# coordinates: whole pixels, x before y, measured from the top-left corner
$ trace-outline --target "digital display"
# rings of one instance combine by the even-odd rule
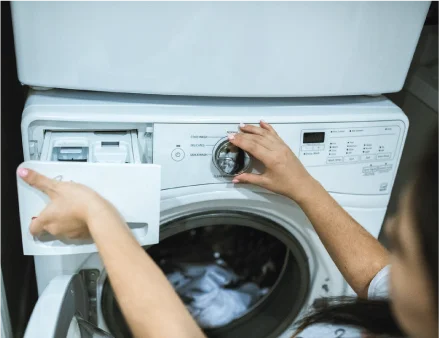
[[[304,133],[303,136],[303,142],[304,144],[315,143],[324,143],[325,137],[325,132],[311,132],[309,133]]]

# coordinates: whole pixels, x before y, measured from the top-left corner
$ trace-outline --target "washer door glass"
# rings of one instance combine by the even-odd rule
[[[171,221],[162,226],[160,243],[145,249],[162,269],[191,314],[208,337],[276,337],[291,325],[302,307],[307,295],[309,286],[309,272],[306,255],[299,243],[285,228],[267,219],[252,214],[235,212],[215,212],[188,216]],[[131,337],[108,280],[104,284],[102,296],[102,310],[107,326],[115,337]]]

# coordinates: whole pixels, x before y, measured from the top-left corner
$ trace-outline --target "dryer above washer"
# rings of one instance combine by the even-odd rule
[[[12,12],[19,81],[30,86],[115,92],[172,95],[238,97],[297,97],[355,95],[388,93],[401,90],[429,7],[430,2],[297,2],[119,2],[12,2]]]

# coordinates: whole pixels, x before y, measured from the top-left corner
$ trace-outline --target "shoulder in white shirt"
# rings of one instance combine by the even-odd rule
[[[301,333],[299,334],[298,338],[361,338],[361,334],[360,330],[354,328],[320,324],[318,325],[314,325],[306,329]],[[378,272],[369,285],[368,294],[368,299],[387,298],[389,294],[389,285],[390,264]]]

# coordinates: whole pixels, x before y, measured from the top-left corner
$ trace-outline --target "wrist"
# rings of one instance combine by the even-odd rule
[[[292,192],[286,196],[294,201],[300,206],[302,206],[313,201],[318,194],[319,190],[323,189],[320,183],[316,180],[310,175],[300,180],[299,185],[295,184],[296,185],[288,190]]]
[[[122,219],[119,213],[110,202],[102,198],[99,198],[90,203],[87,208],[84,218],[85,221],[90,230],[93,227],[109,220],[110,219]]]

